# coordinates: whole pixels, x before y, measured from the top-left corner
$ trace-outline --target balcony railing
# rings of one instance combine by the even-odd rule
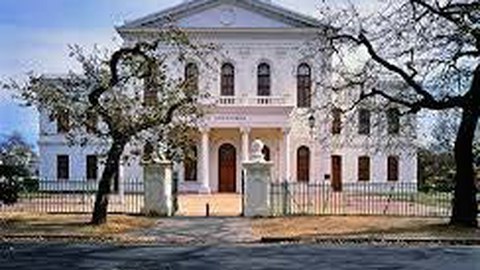
[[[220,96],[216,98],[216,104],[220,106],[269,106],[288,105],[288,98],[284,96],[261,96],[249,97],[227,96]]]

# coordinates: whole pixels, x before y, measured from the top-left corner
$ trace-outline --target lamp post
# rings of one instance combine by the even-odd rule
[[[310,138],[313,139],[314,133],[315,124],[316,120],[313,112],[310,112],[310,116],[308,118],[308,123],[310,130]]]
[[[308,119],[308,123],[311,131],[312,130],[313,130],[315,126],[315,120],[316,120],[314,115],[315,114],[311,113]]]

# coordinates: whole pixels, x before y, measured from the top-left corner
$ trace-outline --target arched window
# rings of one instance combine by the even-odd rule
[[[194,63],[190,63],[186,65],[185,70],[185,74],[186,88],[187,90],[196,91],[198,90],[198,83],[199,73],[197,65]]]
[[[226,63],[222,65],[221,72],[221,95],[224,96],[234,96],[235,94],[235,69],[233,65],[229,63]]]
[[[309,65],[304,63],[300,65],[299,66],[297,72],[297,106],[302,108],[311,106],[311,69]]]
[[[264,155],[264,159],[267,161],[271,161],[271,159],[270,150],[268,146],[264,145],[263,149],[262,150],[262,154]]]
[[[271,92],[271,80],[270,67],[269,65],[265,63],[261,63],[258,67],[257,74],[257,95],[260,96],[270,96]]]
[[[185,181],[196,181],[197,179],[197,148],[196,146],[192,146],[187,152],[185,157],[184,160],[184,177]]]
[[[301,146],[297,151],[297,181],[300,182],[309,182],[310,168],[310,152],[309,148],[305,146]]]

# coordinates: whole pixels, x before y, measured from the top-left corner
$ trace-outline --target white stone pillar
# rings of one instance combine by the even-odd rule
[[[210,163],[209,150],[210,152],[209,145],[209,129],[207,128],[203,128],[200,130],[201,132],[201,184],[200,193],[210,193],[210,183],[209,185],[210,174],[209,169]]]
[[[242,161],[248,161],[249,159],[249,147],[250,143],[249,142],[250,138],[250,133],[251,129],[248,127],[242,127],[241,130],[242,148]]]
[[[283,181],[287,182],[293,180],[291,179],[290,168],[291,165],[290,154],[290,127],[285,127],[287,128],[283,128],[283,136],[284,164],[284,168]]]
[[[172,162],[155,159],[143,162],[144,178],[144,190],[145,194],[144,199],[144,206],[143,213],[150,216],[173,216],[172,186],[173,179],[172,172]]]
[[[124,204],[125,200],[125,187],[126,183],[124,177],[125,179],[125,161],[123,160],[121,160],[119,164],[118,177],[119,199],[121,204]]]
[[[252,145],[252,157],[250,161],[243,162],[243,166],[246,171],[245,192],[244,198],[245,202],[244,207],[244,215],[247,217],[267,217],[271,215],[270,202],[271,169],[274,163],[265,161],[262,151],[264,144],[259,140],[255,140]]]

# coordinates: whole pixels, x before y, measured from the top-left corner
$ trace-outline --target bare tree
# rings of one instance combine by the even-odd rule
[[[333,10],[326,6],[323,10],[323,20],[332,27],[321,36],[328,41],[325,49],[332,51],[338,60],[332,67],[333,80],[326,87],[338,91],[347,91],[356,96],[350,105],[354,107],[371,98],[378,99],[401,106],[403,114],[414,114],[424,110],[442,111],[454,109],[461,111],[461,119],[455,140],[454,153],[456,165],[455,188],[451,224],[466,226],[477,226],[477,207],[474,177],[472,146],[475,131],[480,114],[480,2],[472,0],[414,0],[392,1],[384,1],[378,12],[362,16],[354,6]],[[385,80],[402,84],[401,90],[385,89]]]
[[[42,76],[31,76],[25,85],[15,80],[5,84],[6,88],[14,90],[27,105],[35,105],[43,112],[49,114],[58,119],[65,119],[68,131],[67,135],[72,143],[86,144],[91,137],[105,139],[110,147],[106,153],[106,162],[98,187],[91,223],[97,225],[107,221],[108,195],[111,190],[112,179],[116,176],[121,158],[127,145],[138,143],[143,144],[147,141],[152,145],[159,145],[171,156],[177,154],[188,140],[184,138],[185,131],[196,125],[204,110],[198,101],[202,96],[197,87],[192,87],[190,81],[177,74],[172,67],[171,63],[182,63],[189,58],[201,62],[212,51],[212,47],[191,42],[185,33],[177,29],[171,28],[163,31],[150,40],[137,43],[131,47],[124,47],[110,53],[95,49],[93,53],[87,55],[79,46],[73,46],[71,54],[82,66],[82,74],[71,72],[67,77],[50,79]],[[177,134],[179,139],[174,139]]]

